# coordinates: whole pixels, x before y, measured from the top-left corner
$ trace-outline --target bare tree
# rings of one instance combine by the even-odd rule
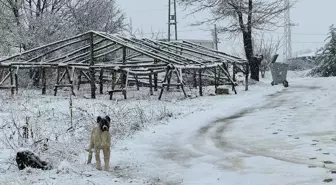
[[[74,35],[80,32],[84,32],[89,30],[106,31],[104,32],[115,33],[121,31],[124,26],[124,20],[125,16],[117,6],[114,0],[99,0],[95,1],[89,0],[17,0],[0,0],[0,14],[3,14],[7,16],[0,16],[0,23],[4,22],[7,24],[1,24],[1,29],[8,31],[0,36],[10,36],[7,32],[12,33],[14,45],[21,45],[25,51],[26,50],[60,39]]]
[[[8,53],[14,52],[13,49],[14,47],[15,49],[14,37],[15,33],[8,28],[12,28],[15,23],[11,17],[11,12],[5,5],[0,3],[0,56],[5,56],[10,54]]]
[[[64,24],[64,20],[65,20],[63,7],[64,7],[66,0],[0,0],[0,4],[2,5],[2,11],[6,11],[7,15],[5,18],[9,23],[5,29],[15,34],[14,37],[16,44],[22,46],[25,50],[51,41],[59,37],[66,27]],[[0,19],[5,19],[2,16]]]
[[[256,31],[260,30],[271,29],[276,26],[279,26],[280,19],[282,14],[292,6],[292,4],[285,4],[283,0],[179,0],[181,4],[187,8],[192,8],[191,15],[195,13],[207,10],[211,11],[212,17],[198,22],[193,25],[198,25],[202,24],[209,23],[213,24],[215,22],[222,21],[222,26],[218,28],[219,33],[228,33],[233,36],[242,35],[243,40],[245,55],[250,65],[251,73],[257,73],[256,69],[254,68],[253,59],[254,54],[253,51],[253,43],[252,34],[254,30]]]
[[[117,0],[79,0],[0,0],[0,32],[0,53],[8,53],[5,55],[10,55],[10,48],[17,47],[27,50],[61,39],[72,36],[85,31],[92,30],[114,33],[121,31],[124,26],[124,20],[125,16],[117,6],[115,2]],[[36,74],[34,84],[38,84],[39,77],[36,69],[31,69],[29,73],[31,78]]]
[[[281,38],[276,39],[276,40],[272,37],[268,39],[266,39],[266,37],[264,33],[261,33],[259,37],[257,39],[253,39],[253,43],[254,53],[261,55],[263,55],[263,59],[260,66],[260,70],[262,78],[266,77],[265,76],[265,72],[269,69],[269,65],[274,55],[277,53],[281,46]]]
[[[132,18],[130,16],[129,22],[126,26],[126,32],[122,34],[126,35],[127,34],[132,37],[137,38],[137,35],[140,35],[142,38],[144,34],[143,35],[143,30],[138,28],[136,29],[134,29],[133,24]]]
[[[140,37],[141,38],[146,37],[146,35],[148,35],[147,37],[151,39],[156,39],[154,40],[163,39],[164,37],[164,32],[160,31],[161,30],[157,31],[153,30],[153,28],[151,28],[151,32],[149,33],[144,33],[144,32],[142,28],[138,29],[140,28],[134,29],[133,27],[132,20],[130,17],[130,20],[128,24],[127,25],[126,33],[130,36],[136,38]]]
[[[126,25],[124,23],[125,19],[125,15],[119,8],[116,4],[115,0],[97,0],[93,1],[89,0],[84,0],[82,1],[78,1],[70,2],[67,4],[70,11],[71,17],[71,21],[72,25],[76,28],[77,32],[83,32],[87,31],[92,30],[102,31],[110,33],[116,33],[124,30]]]

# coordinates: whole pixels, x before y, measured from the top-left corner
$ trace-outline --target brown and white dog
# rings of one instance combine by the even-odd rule
[[[91,136],[89,148],[85,150],[89,152],[88,160],[87,164],[90,164],[92,160],[92,153],[93,153],[92,149],[94,149],[96,162],[96,169],[101,170],[102,170],[100,156],[100,151],[103,150],[104,158],[104,170],[107,171],[109,170],[110,155],[111,137],[109,132],[110,124],[110,118],[111,117],[107,116],[104,118],[98,116],[97,119],[98,126],[93,129],[91,133]]]

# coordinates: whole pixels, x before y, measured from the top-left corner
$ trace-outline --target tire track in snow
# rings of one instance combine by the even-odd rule
[[[258,156],[275,159],[276,160],[290,163],[306,165],[310,166],[314,166],[331,170],[331,169],[335,169],[336,165],[329,165],[327,166],[321,162],[317,162],[311,161],[297,157],[291,156],[291,158],[284,156],[278,154],[274,152],[268,151],[264,148],[258,148],[254,146],[248,146],[241,144],[237,143],[233,143],[228,140],[225,135],[228,131],[230,126],[235,123],[238,119],[250,114],[260,111],[276,108],[287,103],[293,103],[299,97],[293,96],[289,99],[287,95],[294,92],[287,89],[283,89],[285,90],[269,95],[268,96],[268,101],[265,105],[242,110],[233,115],[217,120],[205,126],[200,128],[194,138],[191,139],[193,147],[204,154],[212,155],[216,155],[217,154],[210,151],[216,150],[223,152],[238,152],[241,154],[237,157],[250,156]],[[290,89],[300,89],[303,93],[307,93],[307,90],[312,91],[319,89],[321,87],[311,86],[298,86]],[[233,168],[237,167],[234,161],[226,161],[228,162],[232,162],[232,166]],[[230,157],[222,157],[228,160],[233,159]],[[216,153],[220,156],[220,152]]]
[[[200,151],[207,152],[205,151],[210,148],[206,147],[206,142],[212,142],[213,144],[217,144],[212,141],[217,137],[215,136],[219,134],[212,134],[214,133],[223,132],[236,120],[254,112],[257,111],[269,109],[273,109],[283,104],[284,101],[273,101],[277,99],[279,100],[279,97],[288,89],[284,89],[284,90],[268,95],[268,99],[266,100],[270,102],[263,105],[254,107],[247,108],[249,109],[244,109],[230,116],[220,119],[217,120],[205,126],[201,127],[198,131],[198,132],[192,140],[198,141],[196,142],[191,142],[194,147],[194,148]],[[223,148],[214,145],[216,149],[233,151],[233,149],[227,147]],[[226,143],[225,139],[221,142]],[[218,127],[221,126],[220,130],[216,127]]]
[[[277,102],[271,104],[269,103],[263,106],[257,107],[252,107],[248,109],[245,109],[233,115],[223,119],[218,120],[200,128],[194,137],[191,138],[186,141],[187,143],[182,146],[175,140],[171,141],[171,143],[167,143],[164,148],[160,148],[158,151],[159,155],[160,156],[165,159],[169,159],[174,161],[180,165],[186,167],[188,167],[194,163],[190,162],[190,161],[196,158],[202,158],[208,156],[212,156],[221,157],[223,164],[220,164],[224,167],[240,169],[242,161],[240,157],[245,157],[250,155],[240,152],[238,158],[237,156],[237,151],[229,147],[223,148],[218,147],[210,136],[218,126],[223,125],[220,123],[226,119],[232,121],[241,117],[245,115],[253,112],[253,109],[264,107],[264,106],[272,109],[277,107],[280,104]],[[287,89],[282,90],[282,91],[269,95],[270,99],[274,99],[281,95],[283,91],[287,91]],[[223,156],[223,151],[221,150],[225,150],[225,156]],[[236,153],[231,153],[235,151]]]

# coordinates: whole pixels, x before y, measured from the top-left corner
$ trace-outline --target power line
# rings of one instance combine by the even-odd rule
[[[132,12],[155,12],[162,11],[166,11],[166,9],[165,9],[159,8],[161,9],[150,9],[136,10],[132,10]]]
[[[315,33],[291,33],[294,35],[316,35],[323,36],[327,36],[327,34]]]
[[[324,44],[327,42],[317,41],[292,41],[292,43],[305,44]],[[163,31],[160,31],[156,32],[148,32],[140,33],[142,32],[135,34],[138,35],[150,35],[154,34],[154,35],[158,33],[161,34],[167,34],[168,32]],[[186,29],[184,30],[179,30],[176,32],[181,33],[185,32],[200,31],[206,31],[202,29]],[[293,33],[291,34],[300,35],[328,35],[326,34],[310,33]],[[284,33],[278,32],[272,32],[281,35]],[[210,34],[206,36],[211,36]],[[257,37],[256,40],[258,40]],[[209,31],[210,33],[210,30]]]
[[[325,44],[326,42],[310,41],[312,42],[306,41],[294,41],[291,43],[301,43],[314,44]]]
[[[322,36],[326,36],[329,34],[317,33],[301,33],[295,32],[297,33],[292,32],[292,35],[313,35]],[[283,35],[284,33],[283,32],[279,32],[267,31],[261,31],[263,32],[267,32],[272,34],[276,34]]]
[[[317,35],[322,36],[326,36],[329,34],[315,33],[301,33],[295,32],[297,33],[292,33],[292,35]],[[201,29],[197,28],[199,29],[192,29],[178,30],[178,33],[183,32],[199,31],[211,31],[209,30]],[[285,33],[283,32],[279,32],[263,31],[266,32],[271,32],[273,34],[277,34],[282,35]],[[145,34],[153,34],[149,32],[145,32],[147,33],[142,33]],[[168,33],[166,32],[161,32],[164,33]]]
[[[184,32],[197,31],[192,29],[191,29],[189,30],[182,30],[176,31],[179,33]],[[154,32],[149,32],[141,33],[141,32],[137,34],[149,35],[154,34],[156,33]],[[164,31],[159,31],[158,33],[166,34],[169,32]]]

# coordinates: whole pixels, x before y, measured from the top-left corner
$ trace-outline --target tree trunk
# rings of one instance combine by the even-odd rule
[[[250,62],[251,78],[252,79],[258,81],[259,81],[259,58],[255,57],[252,57],[252,60]]]
[[[255,61],[253,55],[253,51],[252,34],[252,21],[253,5],[253,1],[251,0],[249,0],[248,15],[247,22],[246,26],[244,23],[243,14],[240,9],[235,10],[237,11],[238,19],[243,35],[244,51],[245,49],[246,58],[248,61],[251,75],[251,79],[253,79],[259,81],[259,66],[256,59]]]
[[[257,61],[254,59],[253,54],[252,36],[251,33],[247,32],[243,32],[243,36],[244,48],[247,60],[248,60],[251,75],[251,79],[259,81],[259,66],[257,65]]]
[[[237,15],[240,28],[242,32],[243,38],[244,47],[246,58],[249,64],[250,71],[251,71],[251,78],[255,77],[256,76],[252,75],[256,73],[256,70],[253,64],[253,52],[252,33],[252,21],[253,5],[252,0],[249,0],[248,11],[248,15],[246,24],[244,24],[244,21],[243,14],[242,10],[237,7],[234,7]],[[247,71],[249,71],[248,68]]]

